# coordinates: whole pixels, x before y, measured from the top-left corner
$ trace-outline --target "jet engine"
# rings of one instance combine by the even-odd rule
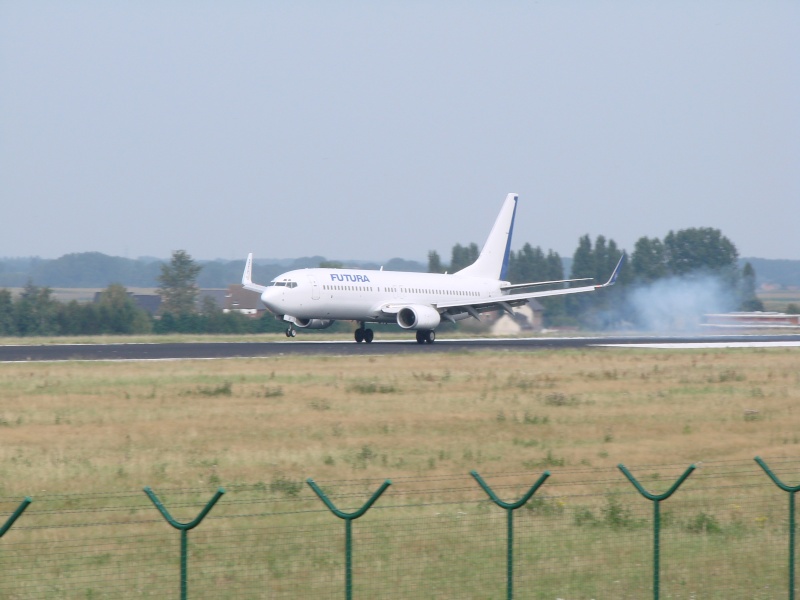
[[[331,319],[305,319],[295,318],[294,323],[298,328],[309,329],[325,329],[331,326],[335,321]]]
[[[440,324],[441,319],[438,311],[432,307],[423,305],[412,305],[402,308],[397,314],[397,322],[399,326],[405,329],[433,329]]]

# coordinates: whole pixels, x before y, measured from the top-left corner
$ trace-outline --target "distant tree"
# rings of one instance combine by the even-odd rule
[[[428,273],[444,273],[446,269],[442,265],[440,256],[435,250],[431,250],[428,254]]]
[[[578,246],[573,255],[573,259],[570,278],[593,278],[595,275],[595,263],[591,239],[588,234],[580,237]]]
[[[683,275],[695,272],[709,272],[731,276],[731,270],[736,271],[738,252],[734,244],[717,229],[705,228],[684,229],[677,232],[670,231],[664,239],[665,260],[668,271],[675,275]]]
[[[340,269],[344,268],[344,264],[339,261],[325,260],[318,263],[320,268]]]
[[[91,303],[80,303],[75,300],[65,303],[59,303],[57,313],[58,330],[60,335],[91,335],[103,333],[98,310],[95,304]]]
[[[15,305],[15,320],[18,334],[23,336],[42,335],[59,335],[58,316],[59,304],[52,296],[52,290],[46,287],[38,287],[29,281]]]
[[[450,265],[450,272],[454,273],[474,263],[477,259],[480,253],[477,244],[472,243],[468,246],[462,246],[457,244],[453,247]]]
[[[384,264],[384,270],[408,272],[425,272],[426,267],[424,264],[417,261],[403,259],[395,257],[390,259]]]
[[[740,309],[746,311],[764,311],[764,304],[758,298],[756,292],[756,274],[750,262],[746,262],[742,270],[741,276],[740,293],[741,300]]]
[[[214,300],[211,296],[205,296],[201,302],[200,311],[200,315],[202,318],[202,328],[204,333],[243,333],[244,331],[238,327],[239,322],[235,317],[243,317],[238,313],[225,313]]]
[[[592,242],[590,236],[587,234],[579,238],[578,246],[573,254],[573,257],[570,276],[571,279],[584,278],[595,278],[596,266]],[[566,316],[572,319],[574,324],[581,320],[585,321],[590,303],[590,299],[584,294],[580,294],[565,297],[565,310]]]
[[[200,314],[204,316],[214,316],[224,314],[222,310],[212,296],[205,295],[200,304]]]
[[[533,248],[528,242],[518,251],[509,253],[509,265],[508,278],[511,282],[518,283],[524,283],[548,280],[548,272],[549,268],[546,257],[540,247]]]
[[[550,249],[546,258],[547,268],[547,274],[546,278],[549,280],[560,280],[564,279],[563,263],[561,258],[558,253]]]
[[[799,305],[795,303],[790,303],[787,305],[786,312],[788,314],[800,314],[800,305]]]
[[[161,312],[173,314],[178,317],[195,313],[195,303],[198,292],[196,281],[198,275],[202,267],[196,264],[189,254],[183,250],[178,250],[173,253],[170,263],[161,265],[161,273],[158,278],[159,285],[158,292],[162,296]]]
[[[131,297],[126,288],[119,284],[111,284],[101,293],[97,305],[98,317],[101,333],[124,334],[146,333],[151,331],[152,325],[149,317],[146,312],[139,308]]]
[[[10,291],[6,289],[0,289],[0,335],[5,336],[15,335],[17,331],[15,320],[13,299]]]
[[[623,283],[629,279],[629,274],[620,274],[617,286],[596,294],[580,294],[565,297],[566,314],[575,321],[594,327],[604,328],[623,319],[624,315],[619,311],[625,291]],[[591,278],[598,284],[605,283],[622,256],[622,252],[613,239],[608,240],[602,235],[597,236],[594,246],[588,234],[581,237],[573,258],[570,279]]]
[[[557,297],[543,298],[540,301],[545,308],[543,319],[545,326],[551,326],[558,325],[563,323],[566,315],[566,308],[565,299],[562,295]],[[545,259],[546,265],[545,279],[554,281],[564,279],[563,263],[558,253],[550,249]]]
[[[601,235],[598,235],[595,241],[593,254],[594,270],[592,276],[597,283],[605,279],[608,273],[607,267],[609,254],[609,248],[605,236]]]
[[[649,283],[664,277],[667,272],[666,260],[664,246],[658,238],[641,237],[636,241],[631,258],[630,270],[633,282],[638,283]]]

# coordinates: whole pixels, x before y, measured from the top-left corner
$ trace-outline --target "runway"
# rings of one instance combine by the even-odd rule
[[[461,353],[479,351],[531,352],[559,348],[601,348],[616,347],[650,349],[770,347],[800,347],[800,335],[737,335],[678,337],[615,336],[611,337],[505,338],[438,339],[433,345],[418,344],[413,340],[377,340],[370,344],[357,344],[352,341],[303,341],[299,339],[271,342],[165,343],[14,345],[0,346],[0,363],[55,361],[124,361],[214,359],[317,355],[361,356],[418,353]]]

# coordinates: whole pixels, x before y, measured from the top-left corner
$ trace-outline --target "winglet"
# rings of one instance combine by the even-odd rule
[[[246,262],[245,268],[242,277],[242,286],[246,289],[253,291],[262,292],[267,289],[267,287],[252,283],[252,266],[253,254],[249,252]]]
[[[595,289],[598,289],[611,286],[615,284],[622,267],[624,264],[627,255],[623,252],[618,263],[614,269],[608,281],[604,284],[595,286]]]

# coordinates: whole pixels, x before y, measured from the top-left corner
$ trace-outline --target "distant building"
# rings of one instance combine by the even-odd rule
[[[201,311],[207,298],[214,302],[216,306],[224,312],[239,312],[246,315],[260,316],[265,312],[265,308],[261,305],[259,293],[243,289],[240,284],[231,285],[226,289],[200,289],[196,302],[196,308]],[[137,306],[154,316],[158,314],[162,301],[161,295],[155,294],[139,294],[127,292]],[[95,292],[93,300],[95,303],[99,302],[102,292]]]
[[[127,292],[129,297],[133,300],[136,306],[151,315],[157,314],[162,301],[161,296],[157,294],[138,294],[131,292]],[[98,303],[103,292],[99,291],[94,294],[93,302]]]
[[[136,294],[130,293],[130,295],[138,307],[153,315],[157,314],[160,308],[162,301],[161,296],[156,294]]]
[[[526,332],[541,331],[543,327],[543,320],[544,306],[535,299],[531,299],[528,304],[514,309],[514,318],[506,313],[496,313],[498,316],[491,328],[492,333],[498,335],[511,335]]]
[[[253,291],[244,289],[240,283],[233,285],[229,285],[225,298],[223,308],[224,312],[238,312],[256,317],[261,316],[266,310],[260,301],[260,293]]]
[[[196,308],[201,311],[207,298],[211,299],[218,308],[222,310],[225,308],[228,291],[224,289],[200,289],[196,301]]]
[[[735,328],[739,329],[744,328],[791,328],[800,327],[800,315],[772,312],[762,312],[736,312],[704,315],[704,326],[714,328]]]

